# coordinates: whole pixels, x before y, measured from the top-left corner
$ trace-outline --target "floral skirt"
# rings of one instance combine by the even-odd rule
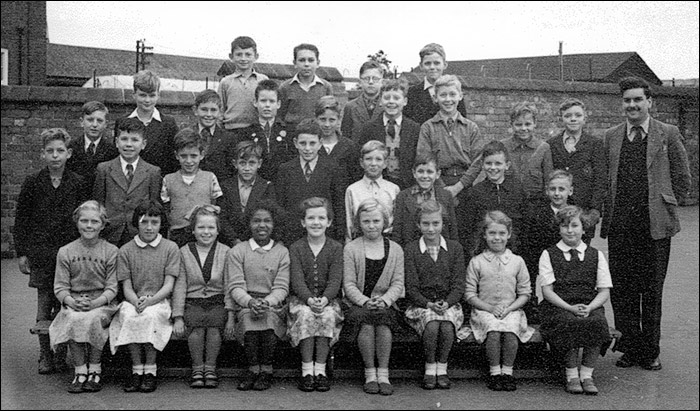
[[[472,308],[470,320],[471,330],[477,342],[482,343],[484,342],[488,333],[493,331],[498,332],[510,332],[516,335],[521,342],[528,342],[534,333],[534,328],[528,326],[526,316],[522,309],[510,312],[505,318],[499,319],[489,312]]]
[[[430,309],[411,306],[405,311],[406,322],[422,336],[427,324],[432,321],[446,321],[452,323],[455,328],[455,332],[461,328],[464,321],[464,316],[461,304],[457,303],[446,310],[444,314],[440,315]]]
[[[291,296],[289,304],[289,315],[287,319],[287,335],[289,336],[291,344],[296,347],[301,340],[312,337],[325,337],[331,339],[330,344],[332,345],[337,342],[342,328],[342,324],[344,317],[338,301],[334,299],[325,307],[321,313],[314,313],[309,306],[301,301],[297,296]]]
[[[58,345],[72,341],[79,343],[88,343],[92,346],[100,350],[104,348],[109,336],[109,327],[113,316],[118,309],[118,305],[114,304],[110,304],[88,311],[77,311],[67,306],[63,306],[52,322],[49,328],[49,332],[51,347],[55,351]]]
[[[164,300],[152,306],[147,307],[143,312],[138,313],[136,309],[131,303],[124,301],[121,304],[118,312],[113,319],[109,328],[110,347],[112,354],[116,354],[117,348],[120,346],[135,343],[143,344],[148,343],[152,344],[156,350],[161,351],[164,349],[170,339],[172,331],[172,325],[170,320],[171,314],[171,306],[169,300],[165,299]]]

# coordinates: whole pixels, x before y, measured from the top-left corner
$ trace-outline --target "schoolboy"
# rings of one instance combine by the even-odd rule
[[[258,60],[257,44],[252,38],[245,36],[238,36],[231,44],[231,51],[229,57],[235,68],[233,73],[223,78],[219,84],[218,91],[221,97],[224,109],[223,124],[228,131],[247,127],[256,122],[257,114],[254,105],[254,91],[261,80],[268,80],[267,76],[254,70],[254,63]]]
[[[362,179],[364,172],[359,161],[361,148],[356,142],[345,137],[340,132],[339,127],[341,120],[342,109],[338,101],[335,96],[322,96],[315,105],[315,118],[321,130],[321,142],[322,146],[319,152],[319,156],[324,157],[328,157],[336,162],[344,169],[348,177],[350,183]]]
[[[458,228],[462,242],[465,248],[465,252],[473,256],[475,248],[478,244],[479,223],[487,211],[500,210],[512,219],[512,234],[508,244],[514,253],[519,254],[519,241],[526,196],[522,187],[513,176],[506,173],[510,166],[509,152],[501,141],[490,141],[482,150],[483,162],[482,168],[486,179],[475,185],[468,190],[465,197],[464,207],[465,217]]]
[[[287,131],[277,114],[281,104],[278,95],[278,86],[275,81],[267,79],[260,81],[255,89],[255,107],[257,111],[257,119],[252,125],[237,131],[235,143],[225,148],[228,164],[238,160],[237,144],[243,141],[248,140],[255,142],[261,149],[262,153],[261,164],[258,175],[269,181],[274,181],[279,166],[297,156],[297,152],[292,137]]]
[[[508,173],[513,175],[523,186],[529,201],[546,200],[543,196],[546,178],[553,169],[550,145],[535,135],[535,131],[538,112],[536,106],[532,103],[525,101],[515,105],[511,111],[510,116],[513,136],[502,141],[510,156],[511,166]]]
[[[420,62],[420,67],[425,76],[424,81],[409,88],[408,95],[408,102],[404,114],[420,125],[429,120],[441,110],[436,99],[436,92],[435,83],[442,75],[448,64],[446,60],[446,54],[444,49],[441,45],[434,43],[430,43],[423,47],[419,52]],[[462,116],[466,116],[466,108],[464,103],[461,99],[457,104],[457,110]]]
[[[252,140],[244,140],[236,145],[234,156],[230,166],[235,170],[234,176],[226,179],[221,182],[222,195],[218,201],[221,207],[221,234],[220,241],[230,246],[234,245],[251,237],[249,222],[246,217],[246,209],[254,208],[262,201],[274,201],[276,197],[271,182],[258,174],[264,163],[262,148]]]
[[[360,79],[359,85],[361,90],[361,95],[350,101],[345,105],[342,118],[341,131],[342,135],[360,144],[359,139],[363,127],[382,112],[382,108],[379,102],[380,94],[380,90],[382,86],[384,74],[384,68],[377,61],[369,60],[362,64],[359,71]]]
[[[364,173],[363,178],[349,185],[345,192],[346,234],[346,244],[355,238],[354,234],[360,237],[361,233],[353,233],[353,225],[354,217],[361,203],[366,199],[373,198],[381,202],[389,213],[389,220],[384,230],[385,233],[390,233],[392,227],[394,202],[400,190],[397,185],[384,179],[382,174],[387,165],[388,149],[380,140],[370,140],[362,146],[360,154],[360,163]]]
[[[115,158],[119,155],[118,151],[111,138],[105,135],[105,131],[107,127],[107,121],[108,109],[104,104],[98,101],[89,101],[82,106],[82,114],[80,122],[83,129],[83,138],[72,139],[68,146],[72,153],[66,164],[66,168],[76,173],[84,178],[86,187],[90,190],[94,185],[96,166],[101,162],[107,161]]]
[[[103,237],[110,242],[120,247],[132,239],[139,232],[131,223],[134,210],[141,203],[145,201],[159,201],[161,186],[161,169],[140,158],[140,154],[147,145],[146,134],[146,127],[139,119],[131,117],[118,122],[116,131],[117,137],[115,142],[120,155],[115,159],[98,164],[95,183],[93,190],[93,199],[105,205],[110,224],[103,231]]]
[[[295,130],[297,124],[307,118],[314,118],[314,108],[317,101],[324,95],[333,95],[332,85],[327,81],[317,76],[316,71],[320,64],[318,48],[314,45],[304,43],[295,47],[293,52],[294,58],[293,63],[298,71],[293,78],[285,81],[280,85],[279,98],[281,105],[277,115],[284,122],[288,130]]]
[[[290,244],[304,236],[305,231],[299,223],[297,210],[299,205],[304,199],[312,197],[321,197],[330,200],[333,208],[335,219],[328,233],[335,239],[342,242],[344,238],[345,226],[344,198],[345,190],[348,185],[346,176],[336,162],[327,157],[320,157],[318,153],[321,146],[320,136],[321,130],[315,119],[309,118],[302,121],[297,127],[295,131],[296,136],[294,140],[299,156],[280,166],[274,185],[278,205],[287,212],[285,232],[283,238],[285,244]]]
[[[406,85],[398,80],[388,79],[383,81],[380,94],[380,106],[384,112],[380,115],[376,116],[362,129],[359,140],[362,145],[371,140],[378,140],[384,142],[389,150],[386,179],[396,184],[402,189],[410,187],[414,181],[412,171],[413,162],[416,157],[416,148],[421,126],[402,113],[407,103],[406,92]]]
[[[197,122],[191,127],[202,139],[204,150],[198,167],[202,170],[213,172],[221,181],[229,172],[229,168],[222,153],[223,150],[232,138],[232,134],[223,128],[219,123],[222,111],[222,103],[221,98],[217,92],[211,89],[207,89],[197,94],[193,108],[193,112]]]
[[[418,155],[415,160],[412,169],[415,184],[411,187],[403,190],[397,195],[394,207],[394,225],[392,233],[392,240],[403,246],[420,238],[421,232],[417,218],[420,205],[426,201],[433,200],[441,204],[443,212],[443,229],[442,234],[445,238],[458,241],[457,223],[453,198],[451,194],[443,188],[434,186],[440,175],[436,158],[431,155]]]
[[[60,309],[60,304],[53,292],[56,259],[59,248],[78,238],[76,227],[72,219],[73,211],[87,199],[87,192],[83,178],[78,174],[66,169],[66,163],[73,151],[69,148],[71,137],[63,128],[46,129],[41,135],[42,147],[41,157],[47,165],[37,173],[27,176],[22,186],[17,202],[15,222],[13,229],[15,249],[19,259],[19,268],[22,273],[29,275],[29,286],[37,289],[37,312],[36,321],[51,321]],[[40,354],[38,370],[39,374],[48,374],[65,367],[65,351],[54,357],[50,344],[49,334],[39,335]]]
[[[144,124],[145,128],[143,135],[143,140],[148,142],[140,156],[145,161],[159,168],[162,175],[174,172],[178,169],[178,163],[173,157],[173,140],[178,131],[178,127],[173,117],[162,114],[156,107],[159,96],[160,80],[156,74],[148,70],[143,70],[133,76],[133,86],[134,90],[133,97],[136,103],[137,107],[130,115],[116,120],[114,138],[117,139],[122,129],[121,123],[130,118],[136,118]]]
[[[580,100],[571,98],[564,101],[559,107],[559,114],[564,126],[563,131],[547,140],[551,150],[552,162],[552,168],[569,171],[573,176],[573,184],[577,187],[571,202],[581,207],[585,210],[594,209],[600,211],[607,191],[607,168],[602,139],[593,136],[584,130],[586,119],[586,109],[584,103]]]
[[[192,129],[186,128],[177,133],[175,140],[175,149],[174,153],[181,167],[177,172],[169,174],[164,177],[160,195],[161,202],[169,206],[168,218],[169,224],[168,238],[181,247],[195,239],[190,227],[189,215],[195,206],[202,205],[215,204],[217,198],[221,197],[222,193],[217,178],[212,172],[200,170],[199,166],[205,148],[203,139]]]

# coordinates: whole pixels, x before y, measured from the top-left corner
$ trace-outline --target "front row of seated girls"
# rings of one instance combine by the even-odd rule
[[[533,335],[521,308],[531,295],[530,278],[523,260],[507,248],[513,225],[506,215],[497,211],[488,212],[483,220],[477,256],[470,261],[465,274],[464,253],[459,243],[441,236],[445,210],[434,199],[422,202],[416,215],[421,237],[403,248],[383,235],[390,213],[379,200],[367,199],[361,203],[354,221],[363,234],[345,246],[325,236],[334,218],[328,199],[308,198],[300,207],[300,222],[308,234],[287,248],[273,239],[278,207],[264,200],[246,211],[252,237],[230,249],[217,241],[219,230],[218,206],[197,206],[189,217],[195,241],[178,250],[175,244],[158,234],[166,213],[157,201],[139,205],[132,220],[139,234],[119,250],[98,236],[106,223],[104,207],[91,200],[78,207],[73,215],[82,237],[59,250],[54,293],[64,306],[50,327],[51,347],[69,343],[76,368],[69,392],[92,392],[101,390],[101,352],[109,336],[113,354],[120,345],[129,346],[133,370],[123,389],[128,392],[149,392],[156,389],[156,354],[164,348],[173,333],[188,340],[192,361],[191,388],[217,388],[216,363],[223,336],[243,344],[250,370],[237,389],[262,391],[271,387],[274,350],[279,339],[288,338],[302,352],[301,376],[298,386],[303,391],[329,391],[330,383],[325,369],[330,348],[337,341],[344,318],[356,339],[365,366],[365,393],[390,395],[394,392],[388,376],[393,332],[398,327],[401,315],[395,302],[404,296],[404,269],[409,306],[405,313],[407,323],[421,335],[425,352],[424,389],[450,388],[446,365],[456,336],[461,339],[464,319],[460,302],[464,294],[471,308],[470,326],[476,340],[484,345],[490,366],[489,389],[511,391],[517,388],[512,372],[519,342],[525,342]],[[566,392],[598,394],[592,376],[596,360],[610,342],[603,306],[612,285],[604,255],[580,240],[585,231],[595,226],[595,219],[574,206],[566,206],[557,213],[562,241],[542,253],[539,272],[543,295],[541,333],[563,360],[567,377]],[[114,302],[119,280],[126,298],[118,307]],[[577,357],[581,346],[584,354],[579,370]],[[341,311],[341,282],[345,312]]]

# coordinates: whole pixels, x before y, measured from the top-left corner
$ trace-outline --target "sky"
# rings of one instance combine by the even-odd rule
[[[292,64],[294,45],[311,42],[319,47],[321,65],[335,67],[346,77],[358,77],[359,66],[371,55],[382,49],[400,73],[419,65],[418,51],[426,44],[434,42],[444,46],[448,61],[556,55],[562,41],[564,54],[624,52],[636,52],[662,80],[699,78],[699,1],[675,2],[497,2],[422,2],[266,2],[233,1],[229,2],[107,1],[91,2],[47,1],[48,38],[51,43],[127,50],[135,50],[136,40],[143,39],[157,53],[227,59],[232,39],[241,35],[251,36],[257,43],[260,63]]]

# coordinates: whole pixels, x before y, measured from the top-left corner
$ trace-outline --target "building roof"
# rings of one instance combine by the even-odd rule
[[[617,83],[621,78],[633,75],[643,78],[652,84],[661,85],[661,81],[636,52],[573,54],[563,56],[564,76],[564,81],[577,81],[611,83]],[[449,61],[445,74],[452,74],[466,76],[513,78],[536,80],[560,80],[560,74],[559,55],[549,56],[478,60],[456,61]],[[416,67],[413,72],[420,72],[420,68]]]
[[[47,80],[49,85],[74,85],[81,86],[95,74],[99,76],[112,75],[133,75],[136,62],[136,52],[132,51],[65,45],[49,43],[47,47]],[[203,81],[207,79],[214,81],[228,74],[233,65],[228,59],[213,59],[154,53],[147,57],[147,69],[151,70],[162,78],[197,80]],[[296,72],[293,65],[289,65],[269,63],[255,63],[256,70],[275,80],[284,80],[292,77]],[[329,67],[320,67],[317,73],[321,77],[331,82],[342,82],[343,78],[340,72],[335,68]]]

